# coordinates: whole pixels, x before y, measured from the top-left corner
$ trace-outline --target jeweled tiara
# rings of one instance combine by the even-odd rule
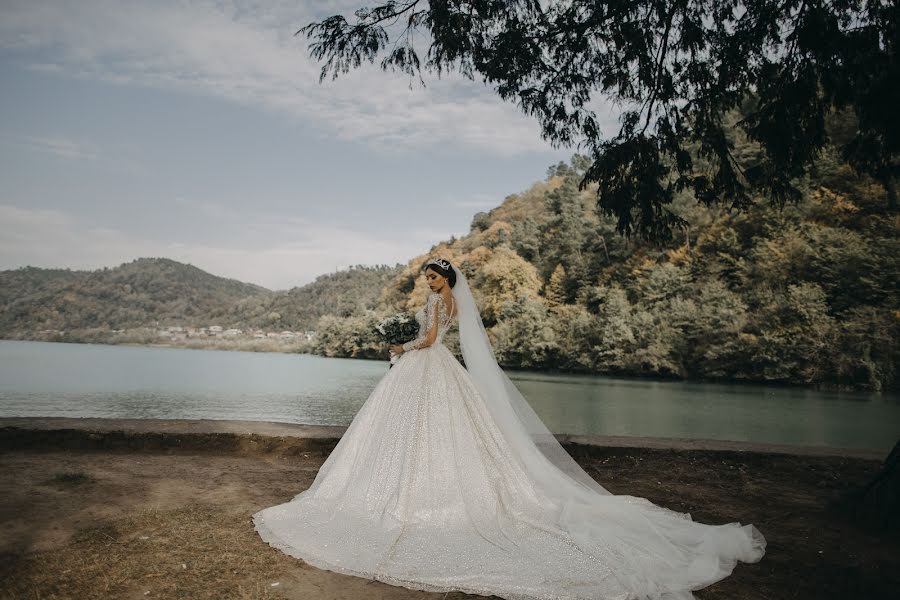
[[[450,270],[451,266],[450,262],[444,259],[440,258],[431,258],[426,266],[433,264],[440,266],[443,270]]]

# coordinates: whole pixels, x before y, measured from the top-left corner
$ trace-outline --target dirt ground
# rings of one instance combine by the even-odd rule
[[[285,502],[308,486],[336,440],[325,437],[312,441],[241,434],[197,434],[193,436],[150,436],[133,432],[31,431],[7,427],[0,429],[0,595],[1,599],[124,598],[420,599],[433,598],[481,598],[460,593],[430,594],[320,570],[282,553],[263,542],[252,527],[251,514],[265,507]],[[796,455],[755,452],[593,446],[569,444],[567,448],[585,468],[611,491],[645,497],[658,504],[693,515],[694,520],[714,524],[736,521],[755,524],[768,539],[767,555],[758,564],[739,564],[731,577],[695,593],[699,599],[743,600],[756,599],[862,600],[900,598],[900,539],[864,532],[825,509],[829,499],[875,474],[881,462],[870,458]]]

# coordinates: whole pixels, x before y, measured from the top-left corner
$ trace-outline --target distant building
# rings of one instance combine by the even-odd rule
[[[186,334],[182,332],[172,332],[167,329],[157,329],[157,333],[159,337],[167,338],[172,341],[178,340],[182,340],[186,338]]]

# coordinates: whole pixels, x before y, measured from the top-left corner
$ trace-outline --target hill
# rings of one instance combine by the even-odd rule
[[[391,266],[383,265],[373,266],[355,265],[346,270],[320,275],[311,283],[284,291],[273,292],[265,297],[250,297],[232,306],[231,317],[234,322],[257,328],[276,328],[292,330],[315,330],[319,319],[326,314],[344,318],[359,315],[375,308],[385,286],[395,277],[400,265]]]
[[[262,287],[212,275],[196,267],[165,258],[140,258],[113,268],[105,268],[92,271],[77,271],[29,267],[0,272],[0,288],[5,290],[0,298],[0,335],[24,330],[45,329],[68,330],[102,327],[121,329],[160,323],[179,325],[200,319],[210,321],[228,316],[232,305],[242,299],[270,295],[269,291]]]
[[[213,323],[228,327],[249,327],[298,330],[312,329],[323,314],[337,314],[345,317],[374,307],[387,278],[394,274],[393,268],[385,266],[352,268],[345,271],[320,276],[312,283],[285,291],[271,291],[263,287],[213,275],[193,266],[164,258],[140,258],[117,267],[86,271],[28,267],[0,272],[0,337],[16,339],[32,339],[34,333],[43,330],[69,331],[71,339],[78,339],[77,332],[87,330],[117,330],[157,326],[206,326]]]
[[[499,363],[510,368],[703,380],[751,381],[809,385],[838,389],[898,389],[897,367],[900,354],[900,217],[891,192],[869,178],[856,174],[831,148],[820,156],[813,173],[798,183],[804,194],[800,202],[782,207],[759,203],[740,211],[705,207],[687,193],[676,194],[670,210],[690,222],[674,239],[656,246],[615,234],[615,220],[595,211],[596,188],[577,189],[589,161],[579,156],[549,169],[547,177],[522,193],[509,196],[492,211],[475,214],[469,235],[436,244],[428,254],[412,258],[384,291],[377,311],[409,310],[422,305],[428,290],[421,269],[432,254],[447,258],[462,268],[474,290]],[[372,316],[320,321],[316,352],[331,356],[366,356],[380,352],[380,342],[370,334]],[[755,147],[746,140],[736,139],[734,153],[739,160],[751,160]],[[831,123],[836,136],[847,123]]]

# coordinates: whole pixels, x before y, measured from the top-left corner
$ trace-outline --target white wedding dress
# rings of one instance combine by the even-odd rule
[[[493,409],[471,376],[470,356],[463,355],[470,370],[465,369],[441,340],[454,322],[439,293],[431,293],[425,307],[417,313],[420,341],[437,318],[438,335],[433,345],[407,351],[381,379],[319,471],[313,484],[288,502],[261,510],[252,516],[256,531],[272,546],[317,567],[415,589],[444,592],[453,590],[512,599],[637,599],[686,600],[694,598],[692,592],[730,575],[737,561],[756,562],[764,555],[765,539],[752,524],[706,525],[637,497],[611,494],[591,479],[567,456],[560,458],[558,442],[545,440],[552,449],[540,448],[539,438],[521,434],[522,423]]]

